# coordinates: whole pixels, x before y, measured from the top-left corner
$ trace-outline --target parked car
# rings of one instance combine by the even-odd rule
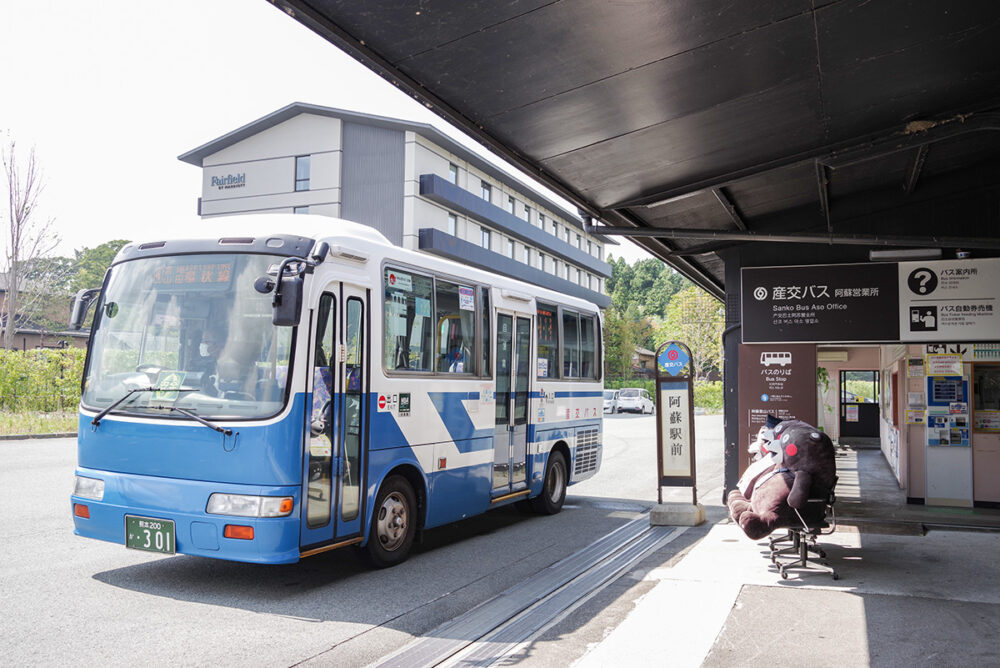
[[[603,411],[606,413],[616,413],[620,412],[619,403],[619,390],[606,389],[603,393]]]
[[[651,396],[647,390],[639,388],[624,388],[619,391],[618,408],[619,412],[625,411],[634,412],[645,414],[648,413],[652,414],[655,409],[653,401]]]

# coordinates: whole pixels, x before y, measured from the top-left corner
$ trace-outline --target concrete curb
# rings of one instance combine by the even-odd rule
[[[38,434],[10,435],[0,435],[0,441],[13,440],[43,439],[76,437],[78,432],[66,432],[64,433]]]

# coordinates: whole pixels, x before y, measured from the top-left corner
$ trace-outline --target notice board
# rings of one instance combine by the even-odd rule
[[[744,471],[748,463],[747,450],[769,413],[781,419],[799,419],[815,426],[817,419],[817,371],[816,346],[811,344],[776,344],[756,345],[742,344],[739,351],[740,369],[739,377],[740,445],[740,471]]]

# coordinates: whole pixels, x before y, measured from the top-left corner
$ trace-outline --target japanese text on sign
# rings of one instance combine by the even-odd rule
[[[688,396],[687,386],[682,383],[662,383],[660,393],[660,415],[662,435],[662,462],[661,477],[691,477],[690,434]]]

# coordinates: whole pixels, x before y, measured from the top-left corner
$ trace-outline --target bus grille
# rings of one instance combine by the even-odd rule
[[[596,470],[598,463],[598,457],[600,442],[600,428],[578,430],[576,434],[576,459],[574,469],[574,475],[591,472]]]

